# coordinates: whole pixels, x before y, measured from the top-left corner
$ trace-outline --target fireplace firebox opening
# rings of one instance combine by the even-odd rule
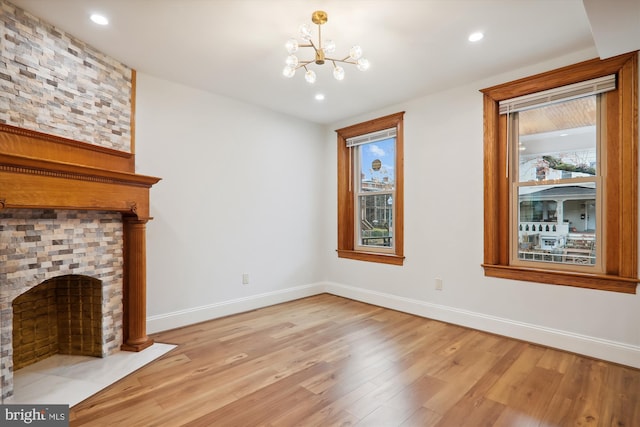
[[[17,297],[13,302],[13,367],[14,371],[45,359],[56,354],[78,355],[103,357],[102,317],[102,281],[91,277],[82,275],[63,275],[45,281]]]

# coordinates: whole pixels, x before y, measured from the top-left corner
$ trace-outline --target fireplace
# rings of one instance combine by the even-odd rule
[[[80,347],[89,348],[92,355],[106,356],[117,350],[139,351],[154,343],[146,334],[146,224],[149,220],[149,190],[160,178],[134,174],[134,155],[106,148],[0,124],[0,388],[2,400],[13,394],[13,371],[15,367],[34,360],[13,359],[14,350],[35,354],[35,359],[56,351],[75,351]],[[66,298],[67,308],[54,310],[68,310],[67,320],[50,317],[51,306],[37,305],[42,316],[25,320],[23,314],[35,305],[27,301],[18,320],[14,317],[15,304],[34,289],[40,293],[35,299],[63,300],[65,293],[85,293],[90,303]],[[36,323],[51,330],[55,338],[45,338],[43,333],[37,336],[28,331],[17,335],[21,341],[39,340],[39,345],[13,346],[14,322],[31,327]],[[82,334],[89,337],[71,337],[79,331],[78,324],[70,325],[69,321],[86,318],[94,321]],[[98,315],[88,307],[96,304],[96,293],[100,298]],[[62,280],[62,284],[51,285],[50,280]]]
[[[2,366],[12,366],[14,371],[57,353],[104,357],[119,349],[123,342],[122,332],[123,246],[123,227],[121,215],[113,212],[29,209],[2,209],[0,213],[0,242],[6,247],[2,252],[7,261],[0,263],[0,277],[4,278],[0,290],[3,303],[2,319],[3,341]]]

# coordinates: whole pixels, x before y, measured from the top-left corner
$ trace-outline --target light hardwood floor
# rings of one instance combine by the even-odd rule
[[[330,295],[324,294],[153,335],[156,341],[179,345],[176,349],[71,409],[71,426],[338,426],[518,426],[640,426],[640,370],[635,369],[382,308]]]

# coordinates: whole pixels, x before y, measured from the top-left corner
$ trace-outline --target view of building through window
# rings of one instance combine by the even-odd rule
[[[596,265],[596,245],[599,228],[599,190],[597,110],[597,94],[586,97],[557,103],[519,112],[511,117],[518,134],[517,143],[513,142],[513,151],[517,160],[513,197],[517,197],[517,222],[514,226],[518,237],[516,258],[520,260],[571,264]]]
[[[374,247],[393,247],[394,194],[395,190],[395,145],[396,137],[381,140],[355,146],[356,154],[355,160],[357,166],[353,169],[358,171],[356,186],[358,194],[358,205],[356,223],[358,228],[356,245]]]

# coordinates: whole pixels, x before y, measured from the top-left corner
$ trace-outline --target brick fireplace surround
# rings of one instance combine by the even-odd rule
[[[160,178],[134,174],[135,158],[133,154],[10,126],[0,123],[0,394],[3,400],[13,394],[13,355],[14,301],[43,282],[62,276],[61,290],[55,291],[45,286],[36,297],[26,301],[18,312],[28,312],[32,307],[44,316],[33,319],[18,317],[19,324],[47,323],[54,332],[68,338],[69,332],[50,323],[55,323],[47,313],[61,310],[43,305],[42,300],[56,298],[68,306],[68,319],[95,317],[87,308],[88,304],[67,298],[71,294],[80,293],[99,298],[101,311],[97,329],[103,329],[98,344],[95,337],[60,345],[62,352],[81,354],[72,347],[92,347],[88,351],[103,357],[117,350],[140,351],[154,343],[146,334],[146,224],[149,220],[149,190]],[[100,287],[93,291],[76,288],[98,282]],[[53,297],[55,292],[63,297]]]

